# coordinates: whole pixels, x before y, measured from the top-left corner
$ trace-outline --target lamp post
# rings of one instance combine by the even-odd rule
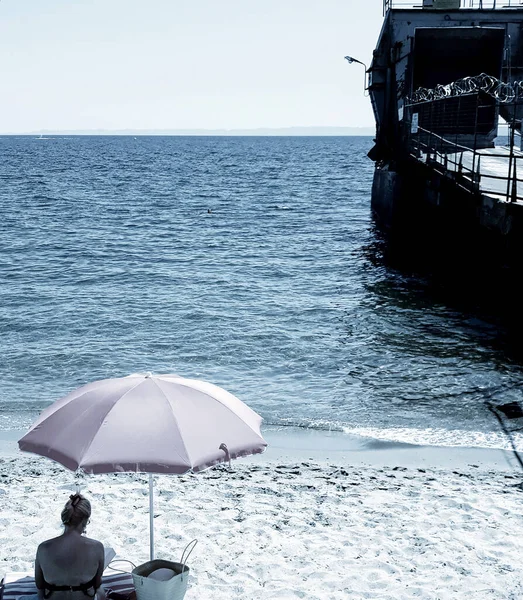
[[[344,58],[348,61],[349,64],[356,63],[361,64],[364,68],[364,95],[367,88],[367,68],[365,64],[361,61],[353,57],[349,56],[345,56]]]

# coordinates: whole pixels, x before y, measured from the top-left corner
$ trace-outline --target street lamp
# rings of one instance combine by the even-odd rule
[[[349,56],[345,56],[344,58],[348,61],[349,64],[356,63],[360,64],[364,66],[364,95],[367,88],[367,68],[365,64],[361,61],[353,57]]]

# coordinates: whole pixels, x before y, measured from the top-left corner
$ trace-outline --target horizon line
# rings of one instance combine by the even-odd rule
[[[184,135],[188,136],[195,135],[273,135],[283,132],[292,132],[296,135],[305,135],[310,133],[333,135],[375,135],[375,126],[290,126],[288,127],[268,127],[228,129],[222,128],[213,129],[201,128],[173,129],[66,129],[62,130],[56,129],[44,129],[20,132],[0,132],[2,136],[61,135],[166,135],[179,136]]]

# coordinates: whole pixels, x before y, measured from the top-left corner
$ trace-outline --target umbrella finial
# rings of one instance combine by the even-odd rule
[[[229,470],[232,470],[230,453],[229,452],[227,445],[224,443],[222,443],[219,447],[219,449],[224,451],[226,456],[226,460],[228,460],[229,464]]]

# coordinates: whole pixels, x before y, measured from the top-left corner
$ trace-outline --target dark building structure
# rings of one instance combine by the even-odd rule
[[[369,91],[376,122],[376,142],[369,155],[376,163],[372,193],[372,209],[379,223],[396,239],[415,236],[450,252],[466,252],[472,257],[502,267],[519,268],[523,263],[523,167],[521,147],[521,121],[523,114],[523,6],[499,5],[467,0],[468,6],[460,6],[459,0],[426,0],[417,8],[397,8],[387,1],[384,7],[385,18],[369,71]],[[500,143],[498,124],[500,117],[506,125],[504,140]]]

